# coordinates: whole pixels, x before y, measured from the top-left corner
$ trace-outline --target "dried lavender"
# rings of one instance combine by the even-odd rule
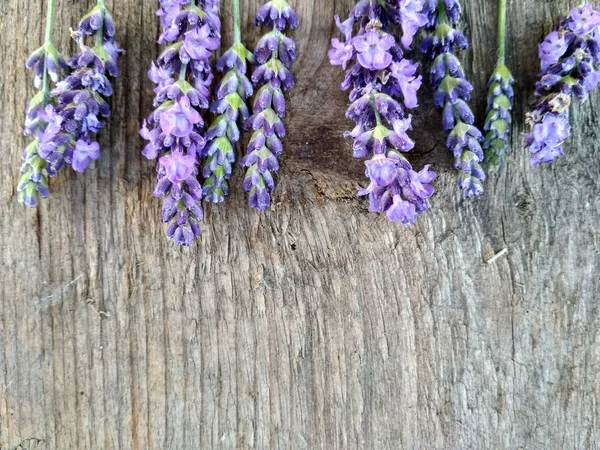
[[[590,91],[596,88],[600,80],[600,15],[590,4],[583,1],[580,6],[573,9],[568,17],[562,19],[551,33],[545,39],[538,49],[542,68],[539,80],[536,84],[535,94],[538,99],[527,115],[527,121],[531,128],[531,132],[525,135],[526,146],[531,154],[531,165],[535,166],[542,162],[549,163],[563,155],[563,144],[570,135],[569,109],[573,96],[586,101]]]
[[[336,15],[336,22],[345,39],[344,43],[334,38],[329,56],[332,64],[347,68],[342,90],[350,89],[350,106],[346,115],[357,123],[353,131],[344,133],[346,137],[353,137],[354,156],[358,158],[372,157],[366,163],[366,175],[370,181],[369,187],[359,191],[359,195],[369,195],[371,212],[385,212],[390,221],[397,221],[407,225],[414,223],[418,214],[429,209],[429,198],[435,193],[431,183],[437,175],[426,167],[417,173],[402,153],[414,148],[414,141],[406,134],[411,127],[411,116],[406,114],[406,109],[417,107],[417,92],[422,82],[422,76],[416,76],[417,65],[404,57],[403,52],[392,33],[392,24],[402,24],[403,34],[401,41],[406,48],[410,46],[416,30],[426,22],[427,18],[420,12],[422,2],[406,0],[379,2],[360,0],[352,10],[348,19],[342,23]],[[359,24],[358,33],[352,34],[355,23]]]
[[[481,164],[484,158],[481,144],[483,137],[481,131],[474,125],[475,117],[467,103],[470,99],[473,87],[466,79],[459,60],[454,53],[455,49],[468,49],[468,42],[464,35],[456,27],[461,17],[461,6],[459,0],[426,0],[423,11],[427,14],[428,22],[426,26],[431,33],[422,43],[421,50],[432,62],[430,73],[431,83],[435,91],[434,98],[435,105],[443,110],[443,127],[449,134],[446,145],[453,152],[455,159],[455,166],[459,172],[458,184],[465,198],[481,195],[484,191],[482,182],[486,179]]]
[[[204,122],[200,113],[208,108],[210,95],[209,88],[214,78],[210,58],[220,43],[220,21],[218,15],[218,2],[209,0],[192,1],[188,0],[160,0],[160,7],[157,12],[163,31],[157,42],[168,45],[148,73],[149,79],[156,84],[154,105],[156,109],[152,112],[140,131],[141,136],[149,141],[141,154],[151,160],[159,158],[157,166],[158,180],[154,193],[155,197],[165,197],[162,213],[163,222],[168,223],[167,236],[179,245],[190,246],[201,233],[200,223],[203,218],[202,200],[203,192],[198,178],[201,155],[206,143],[204,132]]]
[[[506,31],[506,0],[499,0],[498,7],[498,58],[497,65],[489,81],[488,86],[487,114],[484,129],[486,133],[483,144],[484,160],[489,171],[496,171],[504,162],[505,157],[509,149],[509,141],[512,125],[512,112],[514,97],[513,85],[515,80],[505,63]]]
[[[294,78],[290,69],[296,58],[296,47],[294,41],[284,34],[285,28],[296,29],[299,23],[297,14],[286,0],[271,0],[260,8],[255,19],[255,25],[273,28],[259,40],[255,52],[255,58],[259,65],[254,71],[251,79],[257,89],[253,109],[253,114],[246,122],[244,128],[254,130],[246,154],[241,161],[241,165],[247,168],[243,184],[244,190],[249,193],[249,205],[261,212],[271,204],[271,194],[275,187],[273,173],[279,169],[278,158],[284,149],[281,140],[285,135],[285,127],[282,121],[286,111],[286,102],[284,94],[294,86]]]
[[[62,166],[62,160],[48,162],[40,156],[40,145],[46,143],[56,128],[56,123],[51,119],[55,104],[54,99],[50,94],[50,85],[51,81],[55,83],[61,80],[67,64],[52,43],[52,36],[55,6],[54,0],[48,0],[44,45],[33,52],[27,59],[26,66],[34,71],[35,77],[34,85],[39,91],[30,102],[26,114],[25,135],[35,137],[23,153],[23,164],[21,168],[22,175],[19,180],[17,189],[19,202],[34,208],[37,204],[38,193],[43,199],[49,195],[48,184],[48,178],[54,176]]]
[[[209,202],[221,203],[225,198],[229,193],[229,182],[232,172],[232,166],[235,162],[235,147],[240,138],[239,121],[246,121],[249,117],[249,111],[245,100],[253,94],[253,87],[246,75],[247,69],[247,62],[254,63],[253,54],[241,42],[241,24],[239,0],[233,0],[234,43],[232,47],[224,53],[217,64],[217,69],[225,74],[216,91],[217,100],[211,105],[211,112],[219,114],[215,119],[206,134],[207,143],[201,155],[206,158],[203,170],[205,181],[203,185],[204,199]]]
[[[79,53],[70,58],[69,63],[71,71],[68,77],[58,83],[52,93],[56,100],[56,107],[48,112],[48,120],[56,125],[45,141],[40,146],[40,156],[50,163],[59,161],[69,163],[78,172],[84,172],[91,162],[100,157],[100,147],[94,135],[104,126],[101,120],[110,117],[110,107],[107,101],[112,96],[112,86],[108,78],[118,76],[117,58],[121,51],[114,39],[115,27],[113,19],[102,0],[98,0],[97,4],[81,21],[76,32],[71,33],[79,47]]]

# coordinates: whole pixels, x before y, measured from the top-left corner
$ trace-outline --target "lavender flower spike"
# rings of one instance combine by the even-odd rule
[[[511,132],[512,122],[511,114],[513,106],[514,92],[513,88],[514,78],[505,63],[505,46],[506,18],[507,0],[498,0],[498,58],[497,65],[489,81],[488,86],[487,115],[484,127],[486,134],[483,145],[485,161],[488,170],[495,171],[504,163],[505,156],[508,152],[509,148],[508,140]]]
[[[108,77],[118,76],[117,58],[121,50],[114,40],[115,26],[112,17],[106,8],[103,0],[98,0],[97,4],[81,21],[76,31],[71,34],[78,44],[80,52],[69,59],[71,73],[67,78],[57,84],[52,93],[56,100],[56,108],[49,112],[49,118],[59,124],[40,145],[40,155],[48,162],[59,161],[69,163],[78,172],[84,172],[91,162],[100,156],[100,147],[94,135],[104,126],[102,120],[110,117],[110,108],[107,101],[112,95],[112,87]]]
[[[49,0],[48,5],[45,42],[43,46],[33,52],[27,60],[26,65],[29,69],[33,69],[35,74],[35,86],[40,90],[31,101],[26,112],[25,135],[35,137],[23,153],[23,164],[21,168],[22,174],[17,185],[18,201],[32,208],[37,205],[38,192],[43,199],[49,195],[48,178],[54,176],[61,166],[63,161],[53,161],[49,163],[40,157],[39,151],[40,143],[45,141],[48,135],[52,134],[57,124],[52,118],[52,112],[56,103],[50,94],[50,85],[51,81],[55,83],[62,79],[63,73],[67,66],[64,60],[52,43],[52,32],[54,17],[54,0]]]
[[[458,184],[465,198],[481,195],[484,191],[483,186],[485,175],[481,165],[484,155],[481,146],[483,136],[480,130],[474,126],[475,117],[467,103],[470,99],[473,87],[466,79],[459,60],[453,53],[456,48],[466,49],[469,43],[463,34],[455,28],[460,19],[461,7],[459,0],[426,0],[424,11],[427,15],[430,34],[422,43],[421,50],[432,62],[430,73],[432,85],[435,91],[434,98],[435,105],[443,110],[443,127],[449,134],[446,147],[453,152],[455,159],[455,167],[460,171]]]
[[[591,91],[596,88],[600,80],[600,13],[594,10],[591,4],[583,1],[581,6],[573,9],[568,17],[562,19],[539,47],[539,53],[542,69],[539,80],[536,84],[535,94],[538,99],[527,114],[527,120],[531,131],[525,135],[525,143],[531,154],[531,165],[535,166],[541,162],[550,163],[563,154],[563,144],[570,135],[569,108],[574,96],[585,101]]]
[[[201,234],[200,223],[203,219],[203,210],[201,204],[203,193],[198,177],[201,154],[205,146],[204,123],[200,113],[209,107],[209,88],[213,79],[210,57],[220,44],[220,21],[217,14],[218,4],[213,0],[192,1],[188,0],[161,0],[158,13],[163,31],[158,42],[169,44],[147,74],[156,85],[154,104],[156,108],[144,123],[140,135],[149,142],[141,153],[149,160],[158,159],[157,169],[158,180],[154,193],[154,197],[165,197],[162,212],[163,222],[168,223],[167,236],[179,245],[190,246]]]
[[[282,140],[286,131],[282,120],[286,112],[286,102],[284,94],[294,86],[294,78],[290,69],[296,58],[296,46],[293,40],[283,34],[286,28],[295,29],[299,23],[296,13],[286,0],[272,0],[260,8],[255,20],[255,24],[274,28],[259,40],[255,52],[255,56],[258,66],[254,71],[251,79],[257,89],[253,109],[253,115],[245,122],[244,129],[254,129],[245,157],[241,160],[241,165],[247,169],[243,183],[244,190],[249,193],[249,205],[261,212],[271,204],[271,194],[275,187],[273,173],[279,169],[278,158],[283,150]]]
[[[229,194],[229,182],[232,172],[232,166],[235,161],[235,147],[240,138],[238,121],[246,121],[249,117],[249,110],[245,100],[253,94],[253,87],[246,75],[247,69],[247,62],[254,63],[254,55],[241,43],[241,21],[239,11],[239,0],[233,0],[234,26],[234,44],[220,59],[217,65],[217,69],[223,72],[224,76],[216,91],[216,100],[210,108],[211,112],[219,114],[215,119],[206,134],[207,144],[202,152],[202,156],[207,158],[203,170],[205,181],[203,185],[204,199],[209,202],[219,203],[224,201],[225,197]]]
[[[366,163],[366,175],[370,181],[369,187],[359,190],[359,195],[369,195],[371,212],[384,212],[390,220],[409,225],[415,223],[417,215],[429,209],[429,198],[435,193],[431,184],[437,175],[427,167],[417,173],[402,153],[410,151],[414,147],[414,143],[407,133],[411,126],[411,117],[405,111],[417,106],[417,92],[422,82],[421,76],[416,76],[417,65],[404,57],[402,49],[391,31],[392,24],[401,23],[403,28],[402,45],[409,47],[416,30],[427,18],[420,13],[420,2],[407,0],[380,3],[361,0],[356,5],[345,22],[336,21],[345,41],[333,39],[329,57],[332,65],[339,65],[346,70],[346,76],[342,86],[343,90],[351,89],[350,96],[352,103],[346,113],[347,117],[355,121],[357,127],[344,135],[354,139],[353,148],[355,158],[371,157]],[[358,32],[354,35],[354,26],[359,23]]]

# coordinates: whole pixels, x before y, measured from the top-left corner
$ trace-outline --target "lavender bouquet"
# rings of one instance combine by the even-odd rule
[[[538,99],[527,114],[527,120],[531,131],[525,135],[525,143],[531,154],[531,165],[535,166],[542,162],[549,163],[563,155],[563,144],[570,134],[569,108],[574,96],[582,100],[587,99],[589,92],[597,87],[600,80],[600,13],[594,10],[591,4],[584,1],[579,7],[573,9],[569,15],[561,20],[539,47],[539,53],[542,69],[539,80],[536,84],[535,94]]]
[[[468,42],[464,35],[456,27],[461,17],[461,6],[459,0],[426,0],[423,11],[428,19],[426,27],[431,33],[422,43],[421,50],[432,62],[430,73],[432,87],[435,91],[434,98],[435,105],[443,110],[443,127],[449,134],[446,147],[453,152],[455,159],[455,166],[459,172],[458,184],[465,198],[481,195],[484,191],[483,186],[485,175],[481,164],[484,158],[482,147],[483,136],[480,130],[474,125],[475,117],[467,103],[470,99],[473,87],[466,79],[460,62],[454,53],[455,49],[468,49]]]
[[[101,118],[109,118],[110,110],[107,100],[112,94],[112,86],[107,76],[118,76],[117,60],[120,49],[114,40],[115,30],[114,22],[103,1],[98,0],[97,4],[81,21],[77,30],[71,34],[78,44],[80,52],[69,59],[70,73],[64,80],[62,76],[67,66],[52,44],[52,28],[54,12],[54,1],[48,2],[48,9],[45,44],[31,55],[27,62],[28,67],[34,68],[36,75],[36,85],[42,89],[32,102],[28,110],[25,134],[37,136],[24,155],[23,175],[18,186],[19,200],[30,206],[36,205],[36,191],[44,197],[48,195],[48,176],[53,177],[65,163],[70,164],[78,172],[83,172],[100,154],[100,147],[94,136],[103,126]],[[50,92],[49,78],[57,84]],[[87,46],[89,40],[94,46]]]
[[[426,166],[419,173],[415,171],[403,154],[413,148],[415,143],[407,134],[411,127],[411,117],[405,111],[418,106],[417,93],[423,79],[416,75],[418,65],[404,57],[402,49],[393,34],[394,24],[400,24],[403,32],[401,42],[405,47],[409,47],[417,30],[426,23],[427,17],[420,12],[422,1],[400,0],[388,0],[384,2],[360,0],[351,11],[348,19],[342,23],[336,15],[336,22],[345,40],[333,39],[329,57],[332,65],[340,66],[347,71],[342,86],[343,91],[350,89],[350,104],[346,116],[356,122],[356,127],[344,136],[354,138],[353,149],[356,158],[371,157],[366,163],[366,175],[370,181],[369,187],[359,190],[359,195],[369,195],[371,212],[385,212],[390,221],[397,221],[407,225],[414,223],[418,214],[429,209],[429,198],[435,193],[431,183],[437,175]],[[358,24],[358,31],[354,34],[355,24]]]
[[[209,88],[214,78],[210,58],[220,44],[220,21],[218,15],[218,0],[160,0],[160,7],[157,12],[163,31],[157,42],[168,45],[148,73],[149,79],[156,84],[154,105],[156,109],[152,112],[140,131],[141,136],[149,141],[141,154],[151,160],[159,158],[157,168],[158,180],[154,193],[154,197],[165,197],[162,213],[163,222],[168,223],[167,236],[179,245],[190,246],[201,233],[200,223],[204,217],[201,203],[203,191],[198,178],[200,161],[206,142],[201,111],[208,109],[210,96]]]
[[[296,47],[294,41],[284,34],[285,28],[296,29],[299,23],[297,14],[286,0],[271,0],[260,8],[255,19],[255,25],[269,27],[273,29],[263,36],[258,43],[255,52],[256,61],[259,65],[254,71],[251,78],[257,90],[253,107],[253,115],[245,122],[245,129],[254,129],[246,154],[241,161],[241,165],[247,168],[243,184],[244,190],[249,193],[249,205],[261,212],[271,204],[271,194],[275,187],[273,173],[279,169],[278,158],[284,149],[281,140],[285,135],[286,130],[282,120],[286,112],[286,103],[284,93],[294,87],[294,78],[290,69],[296,58]]]
[[[515,80],[505,63],[506,43],[506,18],[507,0],[499,0],[498,5],[498,56],[497,65],[488,83],[487,114],[484,127],[486,133],[483,145],[485,163],[489,171],[495,171],[502,165],[510,147],[508,141],[511,132],[512,122],[511,112],[513,107],[514,95],[513,85]]]
[[[215,119],[206,134],[207,144],[202,152],[202,156],[207,158],[203,170],[203,175],[205,179],[203,186],[204,198],[207,202],[221,203],[229,193],[229,182],[232,172],[232,166],[235,162],[235,147],[240,138],[240,132],[238,122],[247,120],[249,116],[249,110],[245,100],[253,94],[253,87],[246,75],[248,62],[253,63],[254,59],[253,55],[243,44],[241,38],[241,24],[239,0],[233,0],[234,43],[232,47],[224,53],[217,64],[217,69],[225,74],[216,90],[216,100],[210,107],[211,112],[219,114]]]

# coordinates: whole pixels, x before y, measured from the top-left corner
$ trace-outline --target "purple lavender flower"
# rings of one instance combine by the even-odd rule
[[[273,0],[268,2],[260,8],[255,19],[255,26],[264,26],[270,28],[274,28],[280,31],[284,31],[286,27],[293,29],[297,28],[299,24],[299,20],[296,13],[286,0]]]
[[[596,88],[600,80],[600,13],[594,10],[591,4],[587,3],[582,6],[573,9],[568,17],[562,19],[555,28],[539,46],[539,55],[542,69],[539,80],[536,84],[535,94],[538,99],[527,114],[527,121],[531,129],[525,136],[525,144],[531,154],[531,163],[533,167],[542,162],[550,163],[564,154],[562,145],[570,135],[569,109],[574,96],[586,101],[590,91]]]
[[[293,29],[298,26],[298,16],[286,0],[272,0],[260,8],[255,20],[256,24],[274,28],[259,40],[254,53],[258,65],[250,78],[257,89],[253,106],[253,115],[246,120],[244,128],[254,130],[246,154],[240,164],[247,169],[243,183],[244,190],[249,193],[249,205],[261,212],[271,204],[271,194],[275,187],[273,173],[279,169],[278,158],[283,150],[282,140],[286,131],[282,120],[285,116],[286,104],[284,93],[292,88],[295,82],[290,69],[296,58],[296,47],[294,41],[283,34],[286,27]]]
[[[504,162],[505,157],[509,150],[509,138],[512,126],[512,118],[511,114],[513,106],[514,92],[513,87],[514,79],[509,69],[505,64],[506,44],[507,0],[498,0],[498,42],[497,65],[488,82],[487,113],[484,128],[486,135],[483,144],[485,163],[489,171],[496,171]]]
[[[26,61],[27,68],[33,69],[35,77],[34,85],[40,91],[30,102],[26,112],[25,135],[34,137],[32,142],[28,145],[23,154],[22,174],[17,184],[18,201],[30,207],[36,206],[38,194],[44,199],[49,195],[48,178],[55,175],[62,165],[62,159],[47,161],[40,156],[40,144],[56,134],[60,129],[62,119],[54,114],[55,100],[50,94],[50,84],[61,80],[68,65],[52,43],[52,31],[54,15],[54,0],[49,0],[48,6],[45,44],[33,52]]]
[[[223,55],[217,64],[217,68],[225,74],[216,91],[217,99],[211,107],[211,112],[219,114],[207,132],[207,144],[203,151],[202,155],[207,158],[203,170],[205,181],[203,185],[204,197],[206,201],[217,203],[223,202],[225,198],[229,193],[229,182],[232,172],[232,166],[236,160],[235,147],[240,138],[239,121],[246,121],[249,117],[249,110],[245,100],[253,94],[253,85],[246,76],[247,68],[247,62],[254,62],[253,55],[239,40]]]
[[[484,156],[481,146],[483,135],[474,125],[475,118],[467,103],[473,90],[472,86],[466,79],[459,60],[453,53],[456,48],[468,48],[468,42],[464,35],[455,28],[460,19],[461,11],[459,0],[426,0],[423,12],[427,14],[428,20],[427,28],[431,33],[422,43],[421,52],[432,60],[430,72],[431,82],[434,89],[434,104],[443,110],[443,127],[449,134],[446,147],[453,152],[455,159],[455,166],[459,172],[459,186],[465,198],[482,195],[483,191],[484,172],[481,166]]]
[[[513,87],[514,79],[508,68],[503,64],[499,64],[494,71],[488,83],[488,92],[487,115],[484,127],[486,133],[483,144],[485,163],[488,169],[491,171],[497,170],[504,162],[505,157],[509,149],[509,145],[508,140],[512,125],[512,120],[511,113],[513,106],[514,92]]]
[[[78,44],[80,52],[69,59],[71,71],[68,77],[58,83],[52,92],[56,105],[53,113],[60,122],[60,128],[40,141],[40,154],[47,162],[68,163],[78,172],[83,172],[91,162],[100,156],[99,145],[95,139],[95,135],[104,126],[102,120],[110,116],[110,108],[106,100],[112,96],[112,87],[108,77],[118,76],[117,58],[121,51],[114,40],[115,30],[114,21],[101,0],[81,21],[77,30],[71,34]],[[88,46],[88,41],[94,43],[93,47]]]
[[[343,23],[336,15],[336,22],[345,39],[345,43],[333,38],[329,56],[331,64],[348,67],[342,89],[351,89],[350,96],[351,103],[346,115],[357,123],[356,127],[345,135],[354,139],[353,149],[355,158],[372,158],[365,162],[367,178],[371,181],[367,188],[359,190],[359,195],[369,196],[371,212],[385,212],[389,220],[409,225],[415,223],[417,215],[429,209],[429,198],[435,193],[431,184],[436,176],[427,166],[420,172],[416,172],[402,153],[410,151],[414,146],[414,142],[406,133],[411,127],[411,116],[406,114],[406,110],[417,106],[417,93],[423,79],[416,75],[418,65],[404,58],[402,49],[390,31],[391,24],[400,23],[404,26],[401,42],[406,47],[410,46],[417,27],[425,21],[426,17],[420,13],[422,1],[389,1],[384,4],[361,1],[353,8],[348,19]],[[353,35],[353,25],[359,22],[358,34]]]
[[[168,223],[167,236],[179,245],[190,246],[201,233],[200,223],[203,219],[202,199],[203,191],[198,179],[200,160],[206,144],[206,139],[201,111],[209,108],[209,88],[213,79],[210,57],[220,44],[220,21],[217,15],[218,3],[214,0],[201,0],[200,4],[186,0],[160,0],[160,6],[157,12],[163,29],[158,42],[169,44],[148,72],[149,79],[156,84],[154,104],[156,108],[144,123],[140,135],[149,142],[141,153],[149,159],[158,159],[157,170],[158,180],[154,193],[155,197],[165,197],[162,212],[163,222]]]
[[[393,59],[389,50],[396,45],[395,39],[391,34],[381,33],[375,29],[371,29],[353,39],[353,46],[357,53],[357,59],[363,68],[371,70],[383,70],[388,68]]]

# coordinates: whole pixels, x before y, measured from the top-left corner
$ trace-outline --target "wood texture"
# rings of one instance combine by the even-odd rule
[[[0,449],[374,449],[455,450],[472,449],[600,449],[599,221],[600,168],[598,94],[574,111],[574,136],[567,147],[567,156],[551,166],[531,170],[519,136],[537,70],[536,44],[577,0],[511,0],[508,61],[518,80],[515,136],[508,164],[487,183],[487,196],[470,202],[460,200],[450,154],[444,148],[439,113],[432,107],[430,90],[423,89],[414,134],[419,142],[412,158],[416,165],[431,163],[440,174],[432,210],[409,230],[368,213],[366,202],[355,199],[355,186],[363,180],[363,163],[351,159],[350,145],[340,134],[350,126],[343,113],[348,100],[338,87],[342,74],[326,62],[329,38],[334,35],[333,14],[347,15],[352,0],[295,0],[303,24],[296,32],[300,57],[295,69],[299,83],[291,96],[287,144],[273,209],[260,215],[248,209],[238,173],[228,205],[208,208],[204,239],[191,249],[178,249],[165,239],[158,201],[152,198],[154,167],[140,156],[139,121],[151,111],[152,87],[144,75],[156,52],[155,0],[107,0],[117,22],[119,43],[126,49],[113,101],[113,120],[100,136],[105,153],[83,177],[66,172],[53,181],[51,198],[33,211],[16,202],[15,182],[25,141],[21,134],[25,105],[34,90],[23,60],[41,40],[45,1],[0,0],[0,122],[2,163],[0,169]],[[483,118],[485,82],[495,63],[495,1],[464,0],[466,33],[474,44],[464,55],[466,70],[476,84],[474,108]],[[63,52],[73,51],[68,32],[94,0],[58,0],[56,39]],[[258,34],[249,23],[260,2],[251,0],[242,4],[248,41],[254,45]],[[489,265],[484,262],[506,247],[509,253]]]

